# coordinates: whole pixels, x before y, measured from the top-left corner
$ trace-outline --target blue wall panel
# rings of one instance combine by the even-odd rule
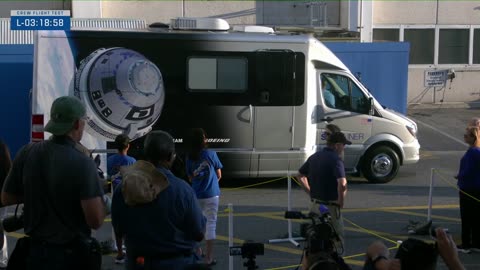
[[[360,78],[363,85],[369,89],[369,90],[381,104],[401,113],[406,114],[407,110],[407,96],[409,53],[409,43],[400,42],[368,43],[325,42],[324,44],[340,58],[351,71],[355,75]]]
[[[33,45],[0,45],[0,121],[1,125],[0,132],[0,138],[5,141],[10,149],[12,156],[14,156],[20,147],[30,141],[30,103],[29,92],[32,87],[33,65]]]

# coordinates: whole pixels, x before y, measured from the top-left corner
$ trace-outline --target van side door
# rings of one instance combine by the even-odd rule
[[[256,52],[255,61],[255,84],[256,96],[254,120],[254,151],[252,155],[252,173],[258,171],[258,177],[267,177],[282,174],[286,175],[288,170],[290,153],[293,147],[294,125],[294,107],[303,104],[304,96],[303,77],[304,55],[290,50],[262,50]]]
[[[317,70],[317,105],[312,120],[317,126],[317,136],[316,141],[318,146],[322,147],[326,145],[325,127],[327,123],[336,124],[353,144],[345,147],[345,152],[344,161],[346,170],[350,171],[354,169],[360,157],[364,150],[364,142],[371,136],[372,128],[372,115],[370,115],[370,101],[369,97],[359,85],[355,79],[348,73],[324,70]]]

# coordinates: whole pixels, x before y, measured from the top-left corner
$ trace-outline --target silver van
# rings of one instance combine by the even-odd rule
[[[106,149],[107,143],[123,132],[134,139],[134,149],[141,150],[143,137],[151,130],[161,129],[173,134],[178,151],[182,153],[184,132],[193,127],[202,127],[208,135],[209,146],[218,152],[223,164],[225,177],[272,177],[293,175],[307,158],[325,144],[324,130],[326,123],[333,123],[340,127],[353,143],[345,151],[345,165],[349,172],[361,172],[370,182],[388,182],[394,178],[401,164],[413,163],[419,160],[419,144],[416,138],[417,125],[405,116],[383,108],[337,57],[317,39],[307,34],[296,35],[277,33],[266,27],[245,27],[232,30],[226,21],[219,19],[192,19],[180,18],[171,22],[170,27],[138,30],[91,30],[79,29],[68,32],[38,31],[35,39],[34,82],[32,111],[35,119],[41,119],[34,128],[37,140],[43,138],[42,124],[48,122],[50,105],[57,96],[74,94],[86,104],[89,116],[88,131],[82,142],[91,149]],[[329,96],[323,93],[322,80],[324,80]]]

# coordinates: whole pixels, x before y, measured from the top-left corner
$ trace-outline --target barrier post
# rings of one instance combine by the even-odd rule
[[[427,218],[427,222],[431,221],[432,203],[432,199],[433,189],[435,174],[435,170],[436,169],[432,168],[431,169],[430,185],[429,190],[428,207]]]
[[[228,231],[229,237],[228,244],[229,242],[229,247],[232,247],[233,245],[233,206],[230,202],[228,205],[229,216],[228,214]],[[228,252],[229,256],[229,270],[233,270],[233,256],[230,255],[230,252]]]
[[[295,241],[300,240],[304,240],[304,238],[300,237],[294,238],[292,234],[292,223],[290,219],[287,219],[287,220],[288,237],[283,239],[273,239],[269,240],[269,243],[276,243],[285,242],[289,241],[290,242],[297,247],[301,245]],[[287,201],[287,210],[290,211],[291,209],[291,176],[289,173],[288,178],[288,182]]]

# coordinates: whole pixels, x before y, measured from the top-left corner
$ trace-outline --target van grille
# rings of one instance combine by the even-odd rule
[[[104,18],[106,19],[98,18],[94,19],[82,18],[71,18],[71,28],[74,29],[99,28],[106,29],[146,29],[147,25],[145,20],[137,19],[120,19]],[[0,18],[0,44],[33,44],[33,31],[20,31],[16,30],[14,31],[10,30],[10,18]]]

